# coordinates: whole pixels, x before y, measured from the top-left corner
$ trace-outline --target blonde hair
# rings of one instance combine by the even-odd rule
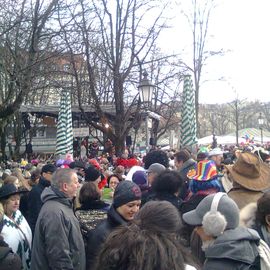
[[[10,175],[6,177],[3,182],[4,186],[6,184],[14,184],[18,178],[14,175]]]
[[[24,181],[25,183],[25,178],[23,176],[22,172],[20,168],[15,168],[12,170],[12,174],[10,175],[15,176],[18,178],[19,182],[19,186],[21,187],[25,187]]]
[[[19,168],[15,168],[12,172],[12,174],[10,175],[16,176],[18,178],[19,182],[19,187],[22,187],[28,190],[32,189],[31,188],[29,184],[27,179],[25,179],[22,173],[22,170]]]
[[[7,211],[7,205],[10,200],[10,197],[14,195],[18,195],[16,194],[12,194],[12,195],[7,196],[9,197],[5,197],[5,199],[1,199],[0,206],[0,216],[1,214],[2,213],[7,215],[8,214]],[[1,217],[0,219],[1,221]]]

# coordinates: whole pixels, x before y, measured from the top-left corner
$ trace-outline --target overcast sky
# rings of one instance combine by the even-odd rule
[[[270,57],[270,39],[269,34],[270,18],[269,14],[270,6],[270,0],[219,0],[220,4],[214,11],[212,15],[209,30],[212,37],[210,43],[209,49],[213,50],[217,49],[231,50],[224,56],[219,56],[212,58],[204,69],[206,73],[203,79],[207,81],[202,85],[200,93],[200,103],[217,103],[230,102],[236,98],[252,100],[270,101],[269,73]],[[191,31],[183,16],[175,8],[171,13],[178,13],[173,22],[174,28],[162,35],[161,46],[166,50],[178,52],[179,51],[185,50],[186,61],[192,61],[190,52],[192,41]],[[184,5],[190,0],[183,0]],[[223,77],[223,81],[218,79]]]

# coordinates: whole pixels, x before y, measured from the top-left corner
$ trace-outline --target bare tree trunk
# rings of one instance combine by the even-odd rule
[[[7,144],[6,137],[5,128],[1,128],[0,131],[1,148],[1,152],[2,156],[1,158],[4,162],[5,161],[7,157],[6,154],[6,142]]]

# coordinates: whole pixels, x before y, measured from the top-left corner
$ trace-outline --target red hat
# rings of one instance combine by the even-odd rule
[[[99,170],[101,169],[101,167],[97,160],[93,158],[94,159],[89,159],[89,163],[95,167]]]

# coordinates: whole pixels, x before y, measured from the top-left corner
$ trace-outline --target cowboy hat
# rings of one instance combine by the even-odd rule
[[[215,148],[213,149],[208,153],[208,157],[220,155],[223,155],[224,152],[219,148]]]
[[[243,187],[249,190],[257,191],[261,191],[270,188],[270,168],[265,164],[254,154],[247,152],[239,153],[238,158],[234,165],[229,165],[225,166],[231,175],[234,181]]]
[[[19,194],[27,192],[27,190],[18,190],[15,185],[11,184],[4,184],[0,189],[0,200],[16,194]]]

